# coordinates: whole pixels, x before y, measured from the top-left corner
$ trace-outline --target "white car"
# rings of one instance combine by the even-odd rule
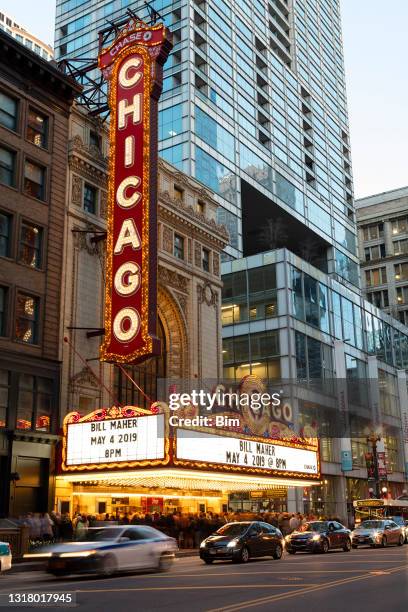
[[[39,552],[38,556],[47,558],[47,571],[56,576],[75,574],[94,573],[109,576],[117,572],[147,569],[155,569],[159,571],[165,571],[169,569],[173,562],[177,548],[176,540],[149,526],[139,525],[125,525],[89,529],[85,537],[79,541],[63,543]]]
[[[9,543],[4,542],[0,542],[0,575],[4,571],[10,570],[12,562],[12,556],[10,547]]]

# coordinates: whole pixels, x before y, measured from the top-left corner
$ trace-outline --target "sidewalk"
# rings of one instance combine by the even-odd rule
[[[35,561],[31,559],[27,560],[22,559],[13,562],[11,570],[4,575],[7,575],[13,573],[23,572],[38,571],[44,571],[45,567],[45,562],[41,559]],[[182,549],[177,551],[176,558],[192,557],[194,556],[198,557],[198,549]]]

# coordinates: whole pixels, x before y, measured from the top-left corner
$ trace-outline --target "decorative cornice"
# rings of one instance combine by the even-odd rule
[[[76,153],[81,155],[87,158],[90,162],[97,163],[105,168],[106,172],[108,167],[108,158],[105,157],[102,152],[99,148],[93,145],[88,146],[84,144],[82,139],[78,134],[69,141],[68,146],[69,154]]]
[[[82,158],[75,155],[70,155],[68,161],[70,170],[76,173],[82,177],[91,181],[92,182],[97,184],[104,189],[107,189],[107,174],[96,166],[91,164]]]
[[[202,213],[196,210],[190,205],[185,205],[180,199],[172,198],[167,191],[159,191],[159,207],[160,211],[166,217],[170,219],[179,219],[181,213],[184,217],[186,215],[190,218],[185,221],[202,233],[213,236],[225,246],[229,241],[229,236],[228,231],[224,225],[217,224],[215,220],[209,219]],[[171,207],[169,209],[166,205]]]

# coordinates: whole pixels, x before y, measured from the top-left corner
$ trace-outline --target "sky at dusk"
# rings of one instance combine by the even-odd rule
[[[408,53],[408,0],[392,0],[392,10],[386,10],[384,0],[341,0],[350,123],[355,196],[360,197],[408,185],[408,168],[406,150],[408,139],[408,115],[406,101],[408,97],[408,79],[406,68]],[[55,0],[0,0],[0,8],[14,17],[16,21],[47,43],[53,44],[54,34]]]

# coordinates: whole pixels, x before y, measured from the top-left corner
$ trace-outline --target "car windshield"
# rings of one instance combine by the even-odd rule
[[[97,541],[112,540],[116,540],[118,536],[122,533],[123,529],[121,528],[113,528],[107,527],[109,528],[89,529],[87,533],[83,535],[80,539],[82,541]]]
[[[323,532],[327,530],[327,523],[321,522],[309,522],[311,523],[306,523],[299,528],[299,531],[304,532],[310,531],[319,532]]]
[[[383,525],[383,521],[377,520],[366,520],[361,523],[360,528],[369,529],[377,529],[382,527]]]
[[[230,536],[234,537],[242,534],[248,529],[249,523],[232,523],[224,526],[217,530],[216,534],[226,536]]]

